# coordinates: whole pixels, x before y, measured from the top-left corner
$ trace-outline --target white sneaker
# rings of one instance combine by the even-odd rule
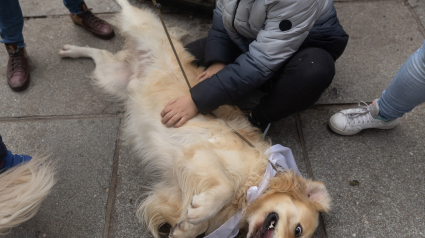
[[[398,118],[387,122],[381,121],[383,120],[376,119],[379,112],[378,99],[375,99],[371,105],[367,105],[364,101],[359,103],[360,108],[356,108],[344,110],[337,113],[332,116],[329,121],[329,125],[332,130],[337,133],[343,135],[353,135],[359,132],[364,129],[376,128],[377,129],[391,129],[395,127],[400,123]],[[361,106],[362,103],[366,106]]]

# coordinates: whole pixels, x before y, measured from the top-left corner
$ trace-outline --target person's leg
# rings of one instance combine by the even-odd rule
[[[400,69],[386,90],[384,90],[380,98],[375,100],[371,105],[367,105],[361,108],[356,108],[344,110],[337,113],[332,116],[329,121],[330,128],[335,132],[342,135],[353,135],[365,129],[391,129],[395,127],[399,124],[399,118],[421,103],[425,102],[425,40],[422,47],[409,57]]]
[[[104,20],[98,17],[90,11],[87,6],[83,0],[63,0],[64,5],[67,7],[70,12],[70,17],[74,23],[81,26],[96,36],[102,39],[109,39],[115,36],[114,30],[110,24]]]
[[[413,108],[422,103],[425,102],[425,40],[423,44],[412,56],[410,56],[400,69],[386,90],[384,90],[378,101],[379,108],[379,112],[378,116],[385,120],[392,120],[396,118],[402,117],[405,113],[410,112]]]
[[[252,119],[260,124],[265,124],[271,122],[277,121],[290,115],[307,109],[315,103],[320,97],[324,91],[331,83],[335,74],[335,69],[334,60],[328,52],[322,49],[316,48],[305,48],[298,51],[289,59],[278,73],[272,78],[271,92],[262,98],[259,104],[253,108],[252,115]]]
[[[0,42],[5,43],[16,43],[18,47],[25,47],[24,39],[22,33],[23,25],[24,23],[21,8],[17,0],[0,0],[0,34],[1,38]]]
[[[0,42],[5,43],[6,49],[9,56],[6,71],[6,78],[10,87],[14,91],[20,91],[24,90],[28,87],[30,80],[27,57],[26,53],[24,40],[22,32],[24,22],[22,12],[18,0],[0,0],[0,34],[1,38]]]
[[[7,149],[4,143],[3,143],[1,135],[0,136],[0,167],[1,167],[7,154]]]
[[[25,155],[12,154],[10,151],[8,151],[4,143],[3,143],[1,135],[0,136],[0,173],[4,172],[5,171],[22,163],[24,163],[29,162],[32,158],[31,156]]]
[[[63,0],[64,5],[66,6],[70,13],[74,14],[78,14],[81,13],[80,5],[83,0]]]

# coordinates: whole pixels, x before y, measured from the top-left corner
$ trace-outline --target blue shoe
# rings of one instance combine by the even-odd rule
[[[30,161],[32,158],[31,156],[25,155],[12,154],[9,150],[0,168],[0,173],[4,172],[5,171],[22,163],[26,163]]]

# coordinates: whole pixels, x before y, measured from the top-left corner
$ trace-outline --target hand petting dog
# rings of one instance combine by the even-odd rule
[[[162,120],[160,121],[168,127],[175,126],[173,127],[177,128],[181,126],[187,121],[197,115],[198,110],[195,104],[192,99],[191,95],[186,95],[188,96],[183,96],[169,102],[165,107],[161,113]]]
[[[180,127],[187,121],[197,115],[198,110],[190,95],[186,95],[188,96],[183,96],[169,102],[165,107],[161,113],[162,120],[160,121],[168,127],[174,126],[176,128]],[[224,68],[226,64],[217,62],[213,64],[206,70],[204,72],[197,76],[196,81],[200,82],[210,77],[218,72]]]

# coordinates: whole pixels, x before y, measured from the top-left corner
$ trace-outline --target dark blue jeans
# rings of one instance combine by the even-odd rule
[[[5,43],[17,43],[18,47],[25,47],[24,39],[22,34],[23,24],[24,24],[23,17],[20,5],[18,0],[0,0],[0,35],[1,37],[0,42]],[[66,6],[71,13],[76,14],[80,13],[79,4],[84,0],[63,0],[64,5]]]
[[[0,136],[0,165],[3,161],[3,160],[5,157],[7,153],[7,150],[5,144],[3,143],[1,135]]]

